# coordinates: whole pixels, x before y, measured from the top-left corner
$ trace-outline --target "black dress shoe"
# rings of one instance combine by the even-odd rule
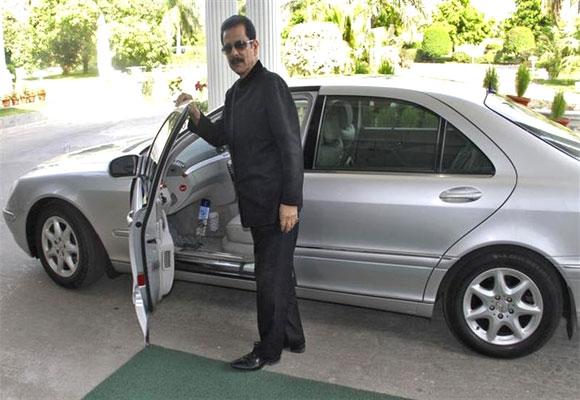
[[[274,365],[280,361],[280,356],[276,359],[270,359],[262,358],[252,351],[252,352],[247,354],[240,358],[234,361],[230,364],[232,368],[250,371],[258,370],[262,368],[266,365]]]
[[[305,343],[300,343],[302,344],[292,345],[284,344],[284,350],[287,350],[293,353],[304,353],[305,351]],[[259,340],[258,342],[254,342],[254,349],[258,347],[260,344]]]

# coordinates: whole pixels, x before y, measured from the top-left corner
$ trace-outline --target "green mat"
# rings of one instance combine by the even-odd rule
[[[269,399],[333,399],[389,400],[401,398],[341,386],[292,377],[262,370],[257,372],[242,372],[233,370],[228,363],[205,358],[187,353],[171,350],[156,346],[148,346],[100,384],[84,398],[88,400],[105,399],[141,400],[152,399]]]

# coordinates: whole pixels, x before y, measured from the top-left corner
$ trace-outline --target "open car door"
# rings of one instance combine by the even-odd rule
[[[168,200],[162,185],[162,180],[166,167],[166,161],[173,144],[181,131],[187,119],[189,106],[175,109],[165,121],[146,154],[142,154],[138,159],[136,173],[132,183],[131,198],[131,210],[128,216],[130,226],[129,241],[131,266],[133,281],[133,291],[132,296],[139,323],[144,337],[145,343],[149,344],[149,316],[156,306],[171,290],[174,278],[174,245],[170,233],[164,206]]]

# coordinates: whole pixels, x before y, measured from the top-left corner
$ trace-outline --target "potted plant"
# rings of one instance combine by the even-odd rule
[[[551,109],[551,113],[550,117],[555,121],[567,127],[570,122],[570,119],[563,117],[566,109],[566,103],[563,92],[560,91],[555,94],[552,104]]]
[[[497,93],[499,86],[499,81],[497,73],[494,67],[490,66],[486,71],[485,76],[483,82],[483,87],[492,92]]]
[[[22,96],[20,97],[22,98],[24,103],[30,103],[34,101],[34,96],[35,96],[34,92],[27,88],[25,88]]]
[[[2,104],[4,108],[10,107],[11,105],[11,97],[7,95],[4,95],[2,99]]]
[[[517,71],[515,80],[516,92],[517,95],[506,95],[511,99],[520,104],[527,106],[531,100],[531,98],[523,97],[529,85],[531,79],[530,72],[527,66],[523,62],[519,67]]]
[[[16,91],[12,92],[10,96],[13,107],[15,105],[18,105],[20,101],[20,97]]]

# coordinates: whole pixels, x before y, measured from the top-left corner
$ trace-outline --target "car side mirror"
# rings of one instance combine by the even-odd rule
[[[137,172],[137,168],[139,156],[135,155],[127,155],[116,158],[110,162],[108,172],[113,177],[132,177],[136,176]]]

